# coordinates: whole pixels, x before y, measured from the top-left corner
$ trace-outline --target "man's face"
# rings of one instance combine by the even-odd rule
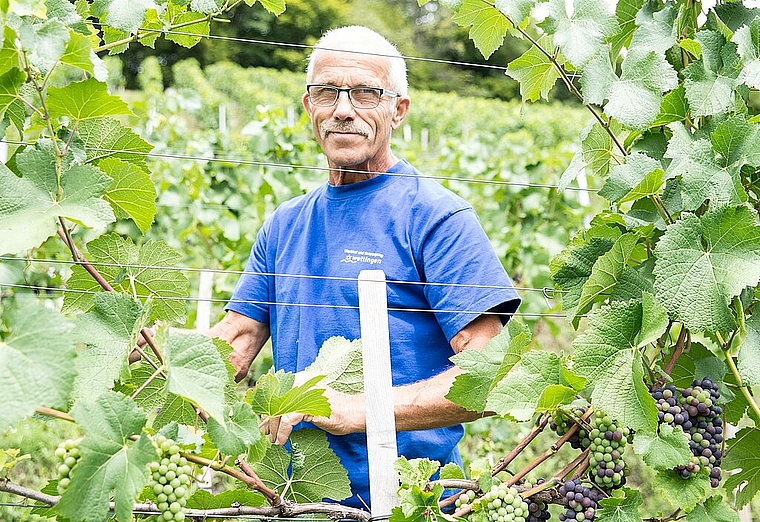
[[[304,105],[311,119],[316,139],[326,156],[330,167],[383,172],[396,162],[390,150],[391,131],[400,125],[409,107],[408,97],[394,98],[386,95],[382,97],[379,105],[372,109],[358,109],[353,107],[346,92],[341,92],[335,105],[331,107],[318,107],[311,104],[307,93],[303,98]],[[322,51],[316,57],[313,76],[309,83],[335,86],[340,88],[365,87],[387,88],[387,60],[381,57],[342,52]]]

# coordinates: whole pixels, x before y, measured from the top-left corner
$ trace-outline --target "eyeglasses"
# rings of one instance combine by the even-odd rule
[[[354,108],[361,109],[371,109],[376,108],[379,104],[383,95],[387,95],[393,97],[400,97],[400,94],[386,89],[373,87],[361,87],[343,88],[327,85],[318,85],[312,84],[307,86],[307,90],[310,101],[314,106],[321,107],[331,107],[335,105],[341,92],[346,92],[350,102]]]

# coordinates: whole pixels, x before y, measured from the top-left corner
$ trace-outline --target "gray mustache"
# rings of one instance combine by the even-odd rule
[[[369,130],[362,126],[357,125],[352,122],[330,122],[326,123],[323,123],[320,128],[320,132],[323,139],[331,132],[352,133],[358,134],[367,137],[369,136]]]

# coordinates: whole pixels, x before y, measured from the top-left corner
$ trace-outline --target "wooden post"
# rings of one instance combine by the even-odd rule
[[[397,505],[398,478],[393,466],[398,457],[394,411],[392,396],[392,383],[386,285],[384,272],[380,270],[364,270],[359,273],[358,288],[366,405],[366,425],[369,467],[371,513],[373,517],[384,517],[390,515],[393,507]]]

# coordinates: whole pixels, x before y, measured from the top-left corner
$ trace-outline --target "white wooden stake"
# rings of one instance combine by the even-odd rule
[[[392,397],[392,383],[386,285],[384,272],[380,270],[364,270],[359,273],[358,288],[366,405],[366,415],[370,488],[371,513],[373,517],[382,517],[390,515],[392,508],[398,504],[397,491],[399,486],[397,475],[393,467],[398,456],[393,402]]]

